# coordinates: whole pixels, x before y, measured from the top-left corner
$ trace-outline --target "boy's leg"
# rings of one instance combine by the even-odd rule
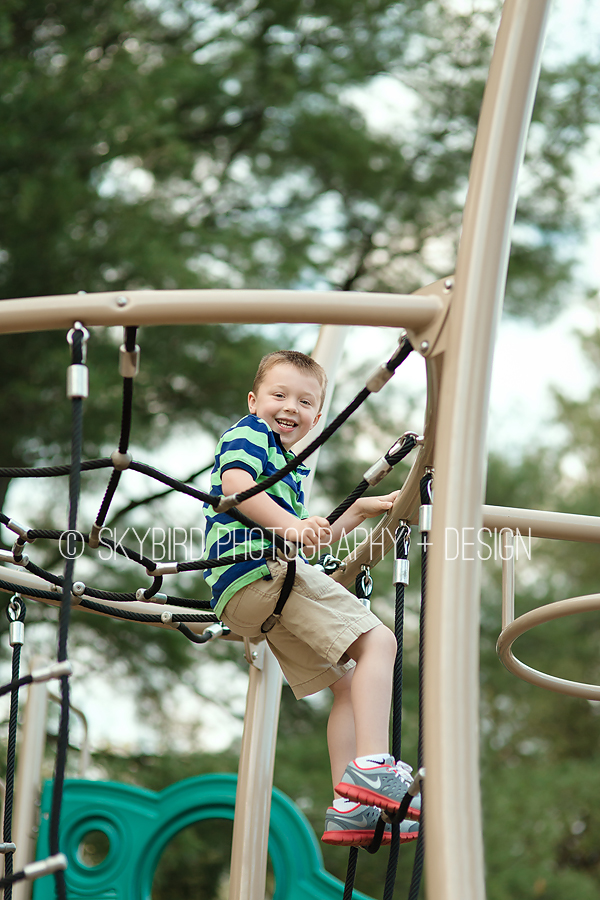
[[[328,721],[327,736],[333,785],[337,785],[341,778],[349,761],[356,757],[356,735],[351,690],[354,668],[330,686],[334,699]]]
[[[381,625],[362,635],[348,648],[348,655],[356,661],[356,667],[330,686],[334,696],[334,700],[328,721],[327,738],[334,786],[338,784],[349,762],[358,756],[366,756],[370,754],[387,754],[389,745],[389,724],[393,668],[396,651],[395,637],[389,629]]]
[[[375,754],[387,754],[389,750],[389,735],[393,672],[396,653],[396,640],[394,635],[385,625],[379,625],[359,637],[348,649],[347,653],[356,663],[351,684],[351,696],[356,738],[356,756],[360,757]]]

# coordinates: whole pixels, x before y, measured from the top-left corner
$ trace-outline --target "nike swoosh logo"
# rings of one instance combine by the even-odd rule
[[[370,785],[373,789],[377,789],[381,787],[381,779],[377,776],[372,776],[367,772],[363,772],[362,777],[370,783]]]
[[[384,765],[386,762],[386,758],[376,759],[370,758],[366,761],[374,763],[378,765]]]

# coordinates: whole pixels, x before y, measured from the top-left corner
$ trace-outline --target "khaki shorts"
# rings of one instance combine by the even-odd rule
[[[322,572],[299,560],[294,585],[279,619],[265,637],[279,663],[284,674],[297,699],[314,693],[334,683],[355,665],[345,652],[357,638],[381,624],[379,619],[362,605],[352,593]],[[279,560],[266,560],[273,579],[260,579],[241,589],[228,601],[221,615],[222,620],[234,633],[252,638],[260,634],[260,626],[273,612],[279,596],[286,570],[286,563]]]

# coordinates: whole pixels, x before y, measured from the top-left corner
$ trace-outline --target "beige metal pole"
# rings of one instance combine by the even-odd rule
[[[445,306],[438,295],[322,291],[262,290],[155,290],[93,293],[4,300],[0,305],[0,334],[70,328],[75,320],[87,325],[143,325],[252,322],[257,323],[285,322],[404,327],[418,331],[431,324]]]
[[[230,874],[229,900],[264,900],[265,894],[268,841],[272,785],[282,681],[281,670],[266,642],[257,645],[249,644],[250,660],[249,682],[238,776]],[[346,329],[323,325],[313,356],[326,370],[330,386],[329,397],[332,393],[346,335]],[[307,462],[314,467],[317,462],[312,458]],[[310,499],[307,489],[306,502]]]
[[[448,317],[448,336],[443,369],[436,440],[435,495],[429,559],[425,696],[425,747],[427,822],[427,896],[433,900],[479,900],[485,896],[479,781],[478,736],[478,653],[480,560],[445,559],[445,531],[481,528],[488,401],[495,334],[503,297],[516,194],[516,184],[535,92],[548,3],[543,0],[506,0],[484,98],[474,152],[452,303]]]
[[[17,779],[15,794],[15,819],[13,835],[16,848],[14,862],[14,871],[20,871],[26,864],[35,860],[37,839],[36,826],[36,802],[39,801],[43,757],[46,739],[47,682],[34,683],[29,686],[23,731],[19,749]],[[29,900],[32,888],[30,881],[20,881],[13,886],[13,900]],[[33,659],[31,665],[32,670],[45,665],[47,660]]]

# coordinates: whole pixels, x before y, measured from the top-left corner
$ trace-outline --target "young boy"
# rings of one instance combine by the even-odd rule
[[[265,637],[297,699],[330,686],[334,696],[327,732],[335,799],[326,815],[324,842],[363,845],[371,843],[380,808],[391,814],[397,811],[410,783],[410,768],[393,760],[388,751],[392,677],[396,648],[395,636],[345,588],[309,564],[299,552],[295,579],[288,600]],[[277,351],[262,358],[248,400],[249,414],[226,432],[218,443],[210,493],[227,496],[246,490],[281,468],[294,456],[290,449],[318,423],[326,391],[326,373],[313,359],[297,351]],[[212,605],[217,616],[236,634],[252,637],[261,634],[261,626],[274,612],[287,569],[286,561],[265,559],[261,552],[272,544],[260,533],[250,531],[229,516],[207,507],[206,555],[212,558],[252,551],[252,559],[207,571],[204,575],[212,590]],[[396,494],[358,499],[331,527],[324,517],[310,516],[304,506],[302,482],[309,470],[302,464],[281,481],[239,505],[240,512],[312,553],[335,541],[368,518],[379,516],[391,508]],[[405,821],[400,834],[406,840],[416,836],[418,825]],[[415,805],[408,816],[419,817]],[[389,827],[383,841],[390,841]]]

